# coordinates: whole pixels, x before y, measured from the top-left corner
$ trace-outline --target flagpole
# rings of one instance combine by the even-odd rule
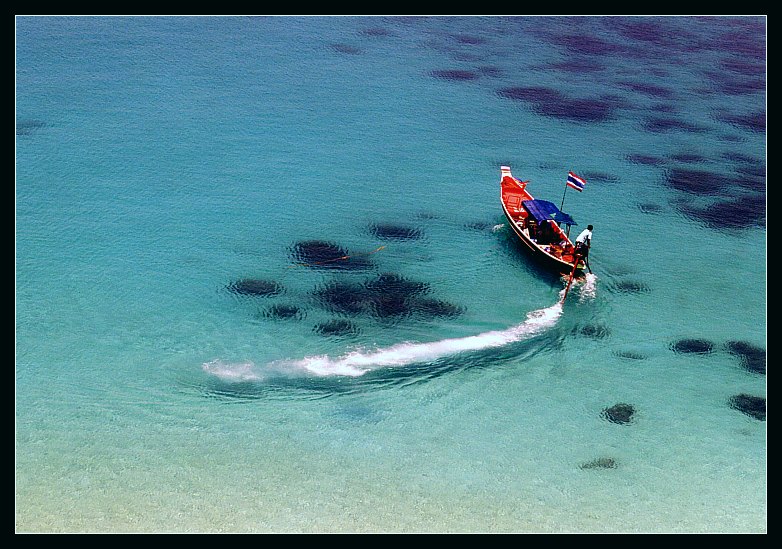
[[[567,191],[568,186],[567,181],[567,177],[566,180],[566,184],[565,189],[563,193],[563,196],[560,208],[560,211],[564,210],[563,209],[565,197],[565,195]]]

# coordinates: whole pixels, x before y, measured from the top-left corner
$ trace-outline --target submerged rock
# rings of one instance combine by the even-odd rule
[[[232,283],[227,286],[228,290],[234,293],[242,295],[261,296],[272,296],[280,294],[284,288],[278,283],[274,281],[262,279],[251,279],[241,279]]]
[[[342,282],[332,282],[315,290],[312,294],[322,306],[333,313],[353,316],[363,314],[382,320],[398,321],[404,318],[415,316],[420,319],[442,318],[455,316],[463,311],[460,307],[443,301],[425,297],[431,290],[429,283],[412,280],[395,273],[383,273],[374,278],[367,280],[362,284]]]
[[[766,398],[745,394],[739,394],[732,397],[731,396],[730,403],[731,408],[735,409],[749,416],[762,421],[766,420]]]
[[[369,306],[369,295],[366,289],[362,285],[345,282],[332,282],[321,287],[315,290],[313,295],[325,309],[337,314],[354,315],[366,312]]]
[[[370,281],[366,282],[365,287],[373,294],[377,296],[390,295],[397,296],[401,298],[408,298],[428,293],[431,286],[427,283],[414,281],[394,273],[382,273]]]
[[[746,196],[736,200],[721,200],[704,207],[697,207],[686,204],[681,204],[677,208],[683,215],[703,223],[712,228],[719,230],[741,230],[756,227],[764,227],[766,223],[766,201],[765,192]],[[748,180],[744,178],[739,182]]]
[[[731,341],[725,344],[728,352],[736,356],[740,357],[742,365],[746,370],[756,373],[766,375],[766,350],[743,341]]]
[[[331,44],[331,48],[335,51],[342,54],[354,55],[358,55],[364,52],[359,48],[348,44],[340,43],[334,43],[336,44]]]
[[[473,72],[464,70],[454,69],[445,69],[441,70],[435,70],[430,72],[430,75],[436,78],[455,81],[466,81],[478,79],[479,75]]]
[[[680,168],[675,168],[667,172],[665,180],[668,186],[674,189],[698,196],[707,195],[721,195],[725,187],[731,186],[731,182],[726,176],[721,173],[698,169]]]
[[[629,280],[625,280],[617,282],[613,285],[614,292],[615,290],[618,293],[633,294],[644,293],[650,292],[650,288],[644,283],[639,281]]]
[[[587,324],[575,330],[580,335],[588,337],[595,339],[602,339],[610,336],[611,331],[607,326],[599,324]]]
[[[585,463],[579,467],[586,470],[591,469],[611,469],[616,468],[617,465],[615,459],[608,457],[601,457]]]
[[[618,403],[603,410],[601,415],[605,419],[613,423],[620,424],[629,424],[631,421],[635,413],[635,409],[632,405],[624,403]]]
[[[461,307],[439,299],[427,298],[422,298],[417,300],[412,304],[416,314],[420,315],[427,318],[449,318],[457,316],[463,313],[465,310]]]
[[[707,340],[692,338],[686,338],[675,341],[671,344],[671,348],[674,352],[679,353],[702,354],[707,354],[712,352],[713,348],[713,343]]]
[[[29,120],[20,120],[16,122],[16,136],[27,136],[32,135],[36,131],[47,126],[43,121],[31,119]]]
[[[620,358],[628,359],[633,360],[643,360],[648,358],[646,354],[639,353],[632,351],[614,351],[614,355]]]
[[[366,254],[355,254],[344,248],[331,242],[316,240],[296,242],[291,249],[291,254],[295,262],[303,266],[319,269],[332,270],[360,270],[372,268],[374,264],[366,258]]]
[[[305,314],[304,310],[297,306],[294,305],[278,304],[272,306],[265,310],[263,314],[266,318],[277,319],[296,319],[298,320],[304,318]]]
[[[315,332],[325,336],[336,336],[357,335],[360,331],[356,325],[348,320],[344,319],[333,319],[328,321],[317,324],[313,328]]]
[[[417,228],[399,224],[383,223],[373,224],[370,227],[370,231],[375,236],[382,239],[395,240],[412,240],[421,238],[422,234],[421,230]]]
[[[372,296],[370,310],[373,315],[381,319],[397,319],[408,316],[413,313],[408,298],[403,295],[397,294],[376,294]]]
[[[671,116],[663,117],[655,116],[647,119],[643,126],[646,131],[654,133],[658,133],[672,131],[682,131],[692,133],[701,133],[706,131],[706,128],[695,123]]]
[[[532,87],[514,87],[499,89],[496,93],[501,97],[516,101],[527,102],[536,113],[543,116],[585,123],[598,123],[610,121],[616,118],[616,110],[618,105],[615,99],[611,97],[589,98],[573,98],[565,96],[559,89],[536,86]]]

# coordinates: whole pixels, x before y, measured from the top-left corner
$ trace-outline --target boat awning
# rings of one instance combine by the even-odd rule
[[[521,202],[523,206],[532,218],[539,222],[546,220],[552,220],[558,223],[563,223],[569,225],[576,225],[576,223],[570,215],[560,211],[554,203],[543,200],[529,200]]]

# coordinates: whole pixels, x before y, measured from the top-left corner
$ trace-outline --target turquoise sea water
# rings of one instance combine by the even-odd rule
[[[16,532],[766,532],[766,18],[316,17],[73,18],[19,17],[16,21]],[[506,164],[538,197],[561,204],[568,169],[588,179],[584,192],[567,191],[563,208],[582,226],[595,224],[590,278],[576,284],[561,307],[562,280],[536,269],[505,225],[499,201],[500,166]],[[737,405],[736,395],[756,397],[754,413]],[[313,242],[329,243],[335,251],[317,255]]]

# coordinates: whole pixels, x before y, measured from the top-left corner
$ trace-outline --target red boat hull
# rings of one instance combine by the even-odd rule
[[[542,238],[542,231],[538,231],[523,203],[534,198],[526,189],[527,182],[521,181],[512,176],[509,168],[503,165],[501,175],[501,202],[505,216],[513,232],[529,252],[541,265],[550,270],[569,275],[573,272],[574,246],[565,232],[553,221],[548,222],[550,227],[545,239]],[[584,261],[580,260],[574,276],[583,276],[585,265]]]

